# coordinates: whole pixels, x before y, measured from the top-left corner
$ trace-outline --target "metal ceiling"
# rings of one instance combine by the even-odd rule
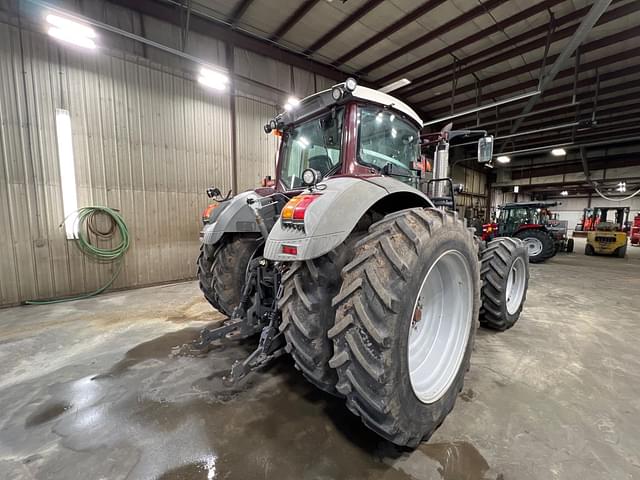
[[[406,76],[412,83],[392,93],[419,109],[425,118],[435,119],[534,90],[538,86],[541,73],[550,69],[562,54],[595,2],[583,0],[386,0],[185,0],[180,1],[184,8],[203,13],[236,33],[240,31],[268,42],[279,49],[297,53],[318,64],[324,64],[338,73],[356,75],[365,81],[380,87]],[[640,134],[640,121],[636,120],[640,99],[640,0],[613,0],[580,44],[577,54],[558,71],[532,109],[533,115],[495,124],[496,119],[516,116],[522,112],[526,99],[454,120],[456,128],[483,124],[499,137],[512,132],[516,122],[520,132],[545,128],[543,133],[511,138],[504,151],[549,144],[551,139],[560,143],[602,137],[604,132],[615,137]],[[576,121],[582,122],[580,128],[548,129]],[[546,114],[534,115],[542,109]],[[154,0],[166,4],[168,0]]]

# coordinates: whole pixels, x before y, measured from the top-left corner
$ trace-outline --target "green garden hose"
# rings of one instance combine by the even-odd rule
[[[130,245],[130,240],[128,228],[122,216],[112,208],[100,206],[81,207],[76,212],[77,237],[75,242],[78,248],[86,255],[102,263],[119,262],[113,274],[109,281],[93,292],[70,297],[46,300],[28,300],[23,303],[30,305],[43,305],[60,303],[92,297],[103,292],[113,284],[122,269],[122,259]],[[101,248],[91,243],[90,234],[105,239],[112,237],[117,229],[120,237],[120,243],[112,248]],[[101,214],[106,215],[110,220],[110,227],[105,231],[98,228],[96,224],[96,217]]]

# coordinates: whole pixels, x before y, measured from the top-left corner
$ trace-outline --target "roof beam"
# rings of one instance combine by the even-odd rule
[[[329,42],[354,24],[385,0],[369,0],[365,4],[339,23],[313,43],[305,50],[305,54],[310,55],[324,46]]]
[[[234,27],[246,12],[254,0],[241,0],[229,16],[227,20]]]
[[[501,31],[517,23],[525,20],[562,2],[564,0],[546,0],[530,7],[500,22],[494,24],[487,28],[477,32],[437,51],[424,58],[402,67],[390,74],[380,78],[380,84],[386,84],[392,80],[455,51],[468,46],[493,34]],[[528,31],[528,35],[533,34]]]
[[[487,92],[486,87],[493,84],[498,83],[535,70],[540,67],[540,59],[511,70],[486,78],[480,82],[484,99],[499,96],[494,92]],[[582,54],[623,41],[640,36],[640,26],[632,28],[586,44],[581,47]],[[580,65],[579,72],[585,72],[600,67],[627,60],[640,56],[640,50],[634,49],[629,49],[622,52],[597,59]],[[432,105],[444,101],[450,101],[451,93],[443,93],[418,102],[412,102],[417,107]],[[474,91],[476,87],[475,82],[464,86],[456,87],[456,95]],[[562,71],[556,77],[563,78],[573,76],[575,72],[573,67]],[[455,104],[454,109],[464,107],[475,103],[475,99],[470,99]],[[445,111],[450,112],[450,106],[439,109],[429,109],[430,113],[436,116]],[[531,87],[531,84],[526,87],[522,84],[517,84],[512,93]],[[546,61],[553,62],[557,59],[558,55],[551,55]],[[534,85],[537,85],[537,79]]]
[[[479,16],[484,14],[502,4],[506,3],[509,0],[487,0],[487,1],[468,11],[446,23],[419,37],[410,43],[395,50],[389,54],[370,64],[360,69],[360,74],[367,74],[372,71],[377,69],[411,51],[428,43],[441,35],[445,34]]]
[[[235,46],[288,64],[336,80],[344,80],[345,73],[332,67],[307,58],[299,54],[266,42],[265,40],[231,28],[218,20],[192,8],[190,30]],[[137,0],[133,3],[129,0],[107,0],[111,3],[122,6],[126,8],[161,20],[170,24],[179,26],[179,16],[176,9],[181,6],[160,3],[154,0]]]
[[[528,120],[542,116],[547,118],[549,109],[554,107],[566,105],[566,107],[562,110],[573,110],[577,107],[568,105],[567,104],[566,100],[562,99],[539,104],[539,108],[533,110],[527,118]],[[628,104],[629,100],[629,95],[627,94],[617,96],[599,100],[599,107],[602,107],[603,105],[610,106],[620,103]],[[492,124],[496,123],[497,118],[494,114],[492,117],[482,119],[481,124],[483,126],[489,126]],[[592,106],[592,101],[588,101],[584,102],[580,102],[580,106],[586,111]],[[623,85],[624,87],[633,88],[638,88],[638,83],[629,82],[629,83]],[[516,115],[516,111],[506,111],[501,113],[507,116]],[[610,108],[613,110],[622,108],[626,105],[621,105],[620,107]],[[634,104],[629,106],[640,105],[638,104]]]
[[[493,66],[517,56],[545,46],[547,40],[546,36],[518,45],[517,44],[529,38],[535,29],[517,36],[511,39],[467,57],[460,59],[458,65],[465,65],[490,55],[498,50],[511,49],[490,57],[461,69],[457,73],[458,79],[465,75],[469,75],[487,67]],[[409,92],[400,90],[397,92],[410,95],[420,91],[427,90],[446,83],[450,81],[451,65],[448,65],[413,79],[414,84],[424,81],[428,82],[413,88],[417,91]],[[606,13],[598,20],[597,25],[599,26],[640,11],[640,2],[632,2]],[[574,34],[579,26],[573,25],[561,30],[557,30],[553,36],[553,42],[569,37]],[[581,18],[575,14],[580,13],[584,15],[589,8],[583,8],[555,21],[558,25],[566,21],[569,16],[572,21]],[[544,34],[549,28],[544,26]],[[375,83],[381,83],[382,78]]]
[[[334,62],[334,66],[338,66],[343,64],[352,58],[362,53],[414,21],[428,13],[447,0],[430,0],[410,12],[389,26],[340,57]]]
[[[509,86],[489,93],[483,96],[486,98],[494,98],[501,97],[534,88],[538,85],[538,80],[534,79]],[[600,75],[600,82],[606,82],[619,79],[621,77],[640,73],[640,64],[634,65]],[[573,82],[564,84],[547,90],[544,94],[549,96],[572,91],[573,86]],[[594,84],[596,78],[590,77],[577,81],[577,88],[587,87]],[[454,110],[461,109],[469,105],[475,104],[475,99],[469,99],[455,104]],[[444,107],[428,111],[433,115],[438,116],[450,112],[450,107]],[[560,78],[573,75],[573,69],[568,69],[569,74],[559,75]],[[635,51],[632,50],[628,51],[636,56],[640,56],[640,51]],[[427,102],[421,102],[413,105],[420,107],[427,104]],[[603,61],[609,59],[606,56]],[[596,65],[594,68],[603,65]],[[603,63],[605,66],[609,63]]]
[[[625,136],[634,136],[640,133],[640,123],[636,122],[627,122],[624,124],[603,126],[601,129],[585,131],[573,138],[571,134],[545,135],[544,139],[530,140],[526,142],[518,142],[513,145],[513,150],[517,151],[523,149],[535,148],[540,145],[557,144],[568,142],[589,142],[602,139],[618,137],[622,134]]]
[[[588,14],[584,17],[579,26],[550,69],[541,76],[538,89],[543,93],[555,78],[567,61],[571,58],[578,47],[586,38],[602,15],[603,15],[613,0],[596,0],[592,6]],[[528,114],[540,100],[540,96],[530,97],[523,109],[521,114]],[[516,132],[524,120],[524,118],[519,118],[514,124],[511,129],[511,134]]]
[[[276,42],[300,21],[320,0],[305,0],[281,25],[276,31],[270,38],[271,41]]]

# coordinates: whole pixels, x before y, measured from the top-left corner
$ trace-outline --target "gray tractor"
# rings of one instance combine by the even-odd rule
[[[483,243],[457,216],[448,166],[449,143],[454,137],[469,138],[479,132],[444,130],[427,142],[419,140],[423,122],[411,108],[392,96],[358,85],[353,78],[304,99],[296,108],[278,115],[265,126],[265,133],[281,135],[275,187],[256,189],[219,200],[203,228],[198,272],[202,291],[212,306],[231,317],[219,329],[203,331],[197,349],[223,336],[241,338],[259,334],[258,348],[245,360],[234,365],[229,378],[233,381],[287,352],[303,375],[318,388],[345,399],[347,407],[375,432],[398,445],[413,447],[431,435],[452,409],[468,369],[477,322],[494,330],[506,330],[516,323],[525,301],[529,276],[527,251],[520,239],[498,238]],[[433,150],[434,177],[426,180],[421,149]],[[479,161],[492,157],[491,136],[478,139]]]

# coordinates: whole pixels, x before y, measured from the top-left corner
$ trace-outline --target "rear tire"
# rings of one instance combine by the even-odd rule
[[[256,253],[260,244],[260,237],[245,235],[225,235],[219,242],[212,246],[203,244],[198,261],[198,275],[200,287],[205,297],[212,306],[227,316],[231,316],[234,308],[239,304],[248,264],[250,260]]]
[[[586,244],[585,247],[585,255],[591,256],[595,255],[595,251],[592,245],[588,244]]]
[[[334,355],[329,363],[338,373],[337,390],[345,396],[348,408],[362,419],[366,426],[396,445],[416,447],[422,439],[430,437],[452,409],[468,369],[480,304],[480,282],[477,245],[471,232],[455,217],[440,210],[416,208],[390,214],[369,228],[369,234],[356,245],[355,259],[344,268],[342,288],[332,303],[337,307],[335,325],[328,334],[333,341]],[[424,285],[442,287],[431,302],[425,302]],[[443,355],[432,359],[424,345],[435,345],[439,340]],[[441,332],[449,332],[450,337],[444,338]]]
[[[212,284],[213,280],[212,265],[213,258],[212,258],[210,250],[212,250],[213,246],[201,244],[200,251],[197,261],[197,275],[199,282],[199,287],[205,298],[215,309],[220,311],[220,307],[213,292],[213,288]]]
[[[334,369],[330,368],[328,363],[333,353],[333,346],[327,335],[328,329],[334,325],[335,309],[332,305],[332,299],[339,292],[341,283],[340,273],[353,251],[351,242],[351,249],[344,242],[333,251],[319,258],[311,260],[293,263],[282,278],[283,294],[278,306],[283,315],[279,330],[284,333],[287,344],[285,349],[292,357],[297,368],[301,370],[306,379],[322,390],[332,394],[336,394],[337,375]]]
[[[526,297],[529,279],[528,252],[522,241],[516,238],[502,237],[495,239],[487,244],[487,248],[482,252],[480,272],[482,281],[482,288],[481,292],[482,304],[480,312],[480,325],[494,330],[504,331],[512,327],[517,321],[521,313]]]
[[[540,263],[555,255],[555,243],[553,238],[544,231],[532,229],[528,229],[515,234],[514,237],[521,239],[525,244],[528,249],[529,259],[529,263]]]
[[[572,238],[568,238],[566,244],[566,252],[568,253],[572,253],[574,250],[574,239]]]
[[[618,248],[616,252],[618,258],[624,258],[626,255],[627,249],[627,245],[625,245],[623,246]]]

